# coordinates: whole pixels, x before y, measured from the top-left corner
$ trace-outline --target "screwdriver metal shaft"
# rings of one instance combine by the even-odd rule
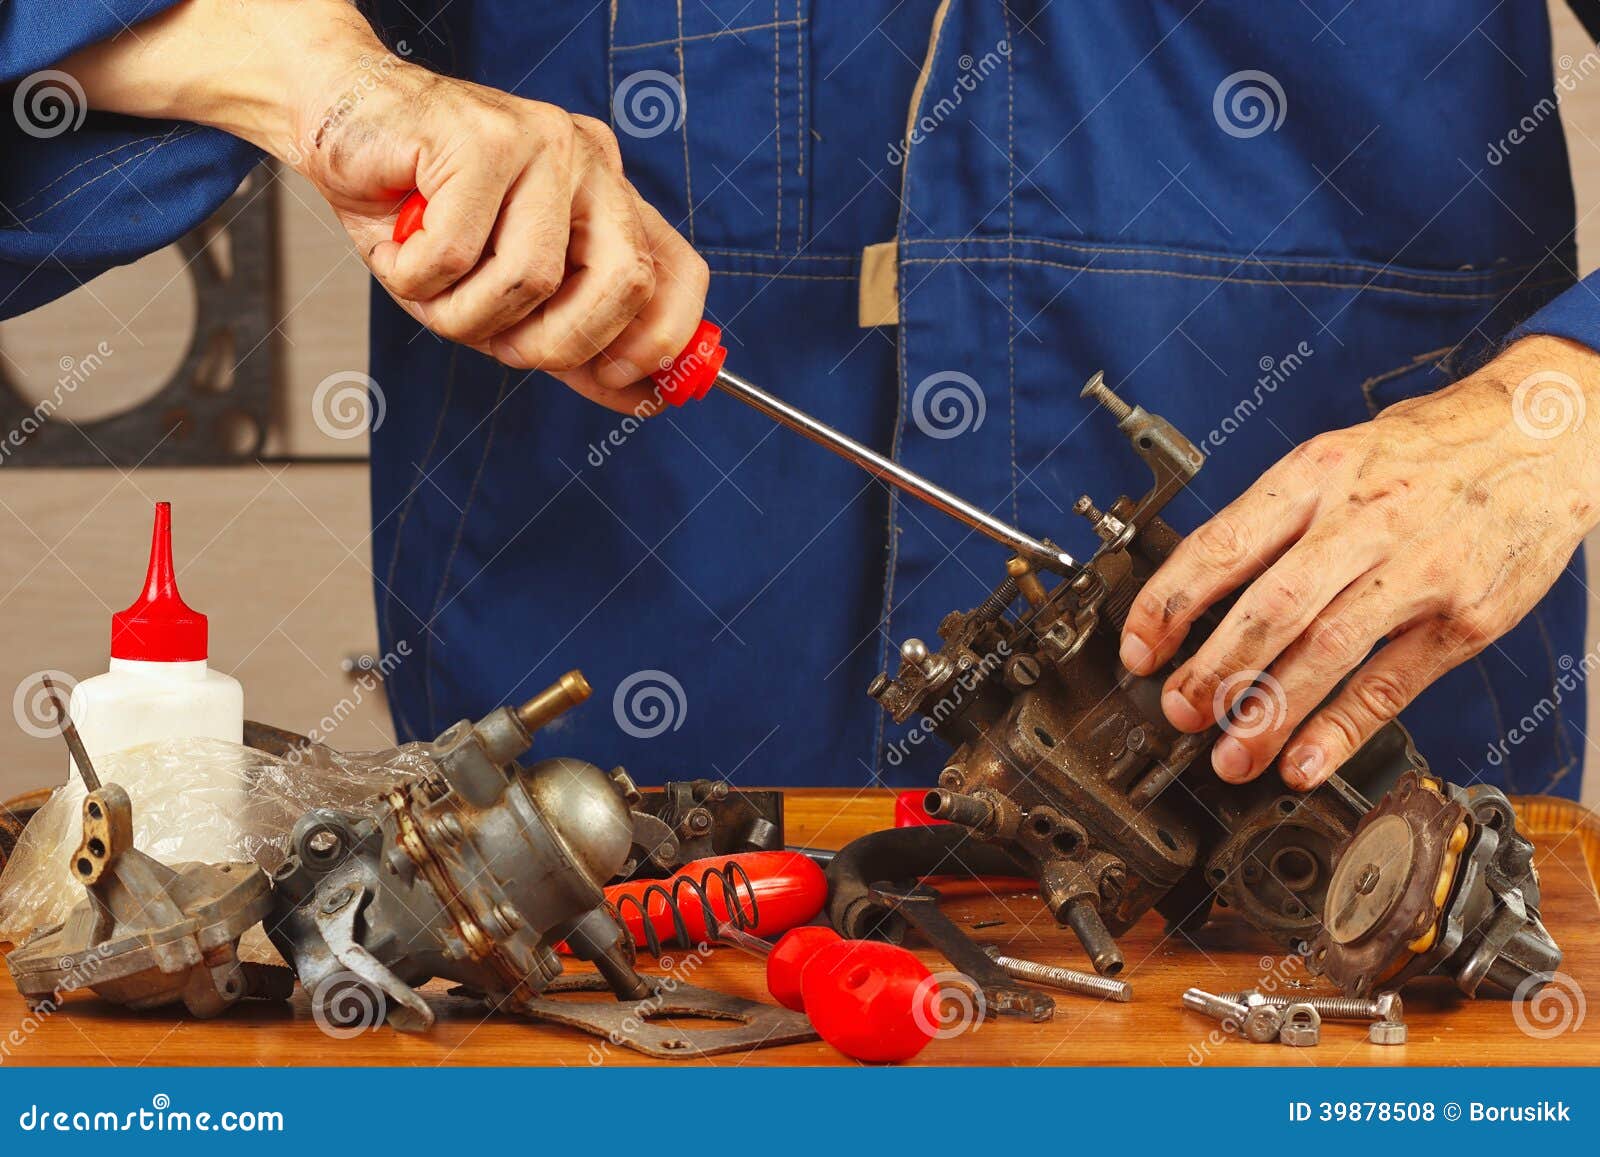
[[[1063,572],[1071,572],[1077,566],[1071,555],[1039,540],[981,510],[939,486],[776,397],[724,368],[714,380],[715,387],[910,495],[917,498],[1005,546],[1036,565]]]

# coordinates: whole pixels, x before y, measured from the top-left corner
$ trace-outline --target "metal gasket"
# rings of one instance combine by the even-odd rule
[[[661,978],[646,977],[654,992],[643,1000],[594,1002],[558,999],[560,994],[611,992],[609,985],[598,974],[586,973],[560,976],[547,987],[543,996],[504,1003],[501,1007],[539,1021],[574,1027],[655,1058],[677,1060],[820,1039],[805,1015],[780,1007],[687,985],[668,986]],[[730,1022],[727,1028],[689,1030],[651,1022],[676,1015]]]
[[[223,465],[253,461],[260,453],[271,421],[275,352],[272,340],[272,274],[274,255],[274,173],[258,168],[210,219],[176,241],[195,289],[196,324],[182,361],[154,395],[130,410],[81,425],[51,417],[21,395],[0,364],[0,428],[34,431],[0,457],[0,465],[28,467]],[[219,365],[222,357],[232,357],[232,368]],[[231,383],[223,390],[218,384],[231,376]]]

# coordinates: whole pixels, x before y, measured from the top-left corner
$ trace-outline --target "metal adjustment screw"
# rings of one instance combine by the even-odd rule
[[[1224,994],[1222,998],[1249,1005],[1265,1004],[1283,1008],[1293,1004],[1305,1004],[1316,1010],[1323,1019],[1339,1020],[1404,1022],[1404,1010],[1402,998],[1398,992],[1386,992],[1370,998],[1353,998],[1330,996],[1287,996],[1275,994],[1263,994],[1253,990]]]
[[[1239,1034],[1255,1043],[1267,1043],[1277,1039],[1283,1024],[1283,1011],[1275,1005],[1266,1004],[1248,1005],[1206,992],[1198,988],[1191,988],[1183,994],[1182,1000],[1185,1007],[1211,1017],[1227,1026],[1231,1024]]]
[[[1129,1002],[1132,998],[1131,986],[1126,982],[1115,979],[1004,955],[996,947],[984,947],[984,952],[1008,975],[1013,978],[1064,991],[1100,997],[1120,1002]]]
[[[1280,1043],[1294,1047],[1312,1047],[1319,1044],[1321,1017],[1314,1007],[1305,1003],[1295,1003],[1285,1007],[1283,1011],[1284,1020],[1278,1038]]]
[[[1097,371],[1086,383],[1081,392],[1082,397],[1091,398],[1107,410],[1119,424],[1133,415],[1133,408],[1119,398],[1104,381],[1103,371]]]
[[[1406,1043],[1407,1035],[1406,1024],[1398,1022],[1380,1020],[1372,1024],[1369,1029],[1368,1038],[1371,1043],[1379,1045],[1402,1045]]]

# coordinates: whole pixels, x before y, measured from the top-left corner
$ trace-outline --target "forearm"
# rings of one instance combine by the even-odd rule
[[[317,101],[326,103],[329,87],[385,50],[360,14],[344,0],[186,0],[112,38],[87,47],[60,64],[82,87],[91,108],[142,117],[178,119],[207,125],[233,134],[284,160],[303,147],[296,139],[302,125],[314,120]]]

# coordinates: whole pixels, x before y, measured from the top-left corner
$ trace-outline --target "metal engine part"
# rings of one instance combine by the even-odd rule
[[[193,1015],[211,1018],[245,997],[286,999],[293,990],[293,976],[285,968],[244,963],[236,957],[240,937],[268,913],[271,903],[267,876],[249,863],[165,865],[134,847],[132,802],[118,784],[102,784],[75,729],[46,677],[63,733],[88,791],[83,803],[83,839],[69,859],[70,871],[88,893],[63,924],[41,930],[8,956],[6,963],[20,992],[34,1008],[55,1008],[64,992],[85,988],[116,1004],[143,1010],[181,1002]]]
[[[652,1055],[678,1058],[815,1038],[805,1018],[788,1010],[643,977],[633,968],[634,942],[606,905],[601,886],[629,865],[652,858],[671,863],[678,847],[659,820],[628,809],[638,791],[620,768],[610,773],[579,759],[549,758],[524,769],[514,761],[529,749],[534,732],[589,696],[589,685],[576,670],[520,708],[499,708],[476,723],[460,720],[434,740],[426,752],[438,770],[402,783],[377,801],[369,815],[318,809],[302,817],[291,833],[290,856],[274,875],[274,907],[268,935],[297,971],[318,1015],[338,1020],[342,1010],[382,1008],[394,1028],[415,1031],[431,1027],[435,1014],[416,986],[443,977],[497,1009],[589,1029]],[[603,1006],[544,998],[563,968],[555,946],[564,940],[576,957],[593,962],[607,987],[628,1007],[634,1032],[620,1032]],[[737,1027],[709,1031],[664,1030],[647,1022],[668,1012],[738,1022]]]
[[[1227,610],[1226,604],[1203,616],[1165,672],[1139,678],[1120,665],[1119,634],[1138,591],[1181,539],[1157,514],[1203,464],[1202,454],[1170,423],[1116,397],[1096,374],[1084,390],[1108,410],[1155,478],[1151,490],[1137,501],[1123,496],[1103,512],[1085,495],[1074,509],[1090,521],[1103,544],[1085,565],[1049,568],[1037,558],[1012,557],[1004,580],[978,608],[944,617],[937,651],[914,638],[903,643],[897,675],[879,674],[868,692],[899,724],[918,716],[953,749],[926,809],[998,845],[1037,876],[1045,903],[1058,921],[1071,926],[1101,973],[1115,974],[1123,965],[1115,940],[1153,906],[1185,931],[1205,923],[1213,906],[1234,908],[1250,923],[1295,950],[1304,952],[1315,935],[1336,849],[1371,805],[1362,791],[1393,782],[1403,769],[1426,769],[1398,723],[1385,728],[1333,777],[1309,794],[1288,791],[1272,768],[1249,785],[1227,785],[1210,773],[1208,754],[1221,729],[1186,735],[1168,725],[1158,703],[1164,677],[1198,647]],[[1052,589],[1043,581],[1047,568],[1061,575]],[[1263,704],[1246,694],[1243,710]]]
[[[656,862],[641,866],[634,875],[666,876],[682,864],[702,859],[758,851],[775,851],[784,848],[783,794],[778,790],[733,790],[724,780],[701,779],[669,782],[659,789],[643,789],[631,804],[633,811],[650,815],[661,821],[677,841],[678,851],[675,862],[664,866]]]
[[[1517,831],[1513,807],[1500,791],[1485,784],[1463,789],[1427,774],[1407,773],[1359,824],[1352,837],[1337,852],[1326,901],[1325,926],[1313,945],[1308,965],[1353,996],[1364,996],[1375,989],[1394,989],[1419,976],[1448,975],[1465,994],[1476,995],[1483,983],[1524,998],[1550,978],[1560,964],[1561,952],[1545,928],[1539,913],[1540,891],[1531,842]]]

